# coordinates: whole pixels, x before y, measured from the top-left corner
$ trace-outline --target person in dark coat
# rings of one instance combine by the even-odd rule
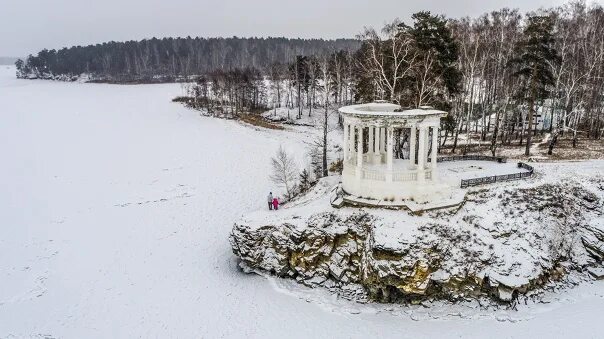
[[[268,199],[268,204],[269,210],[272,210],[273,208],[273,197],[272,192],[270,192],[267,199]]]

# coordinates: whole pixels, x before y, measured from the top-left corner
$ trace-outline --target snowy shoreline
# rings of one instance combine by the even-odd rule
[[[14,79],[14,68],[0,68],[0,142],[0,153],[4,158],[0,179],[4,194],[0,194],[0,337],[59,337],[63,338],[150,337],[326,337],[366,338],[379,333],[384,337],[591,337],[604,309],[604,287],[601,282],[586,283],[565,291],[553,287],[542,301],[518,305],[517,310],[495,309],[475,302],[455,304],[433,302],[430,307],[349,303],[321,289],[311,289],[286,279],[242,274],[227,240],[234,222],[243,215],[265,207],[264,196],[273,188],[268,181],[269,160],[281,144],[295,154],[304,154],[305,133],[296,129],[275,132],[258,129],[236,122],[203,117],[171,101],[182,89],[174,84],[125,86]],[[578,177],[585,171],[601,171],[596,162],[581,162]],[[561,173],[563,164],[541,164],[549,168],[549,173]]]

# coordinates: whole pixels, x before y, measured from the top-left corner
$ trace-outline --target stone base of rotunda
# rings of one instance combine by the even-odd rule
[[[392,182],[377,180],[367,180],[357,181],[350,177],[350,180],[343,180],[342,189],[344,203],[348,205],[378,207],[387,207],[406,208],[414,212],[444,208],[454,207],[463,203],[465,194],[463,190],[456,189],[445,183],[438,181],[427,180],[421,183],[416,181],[400,182]]]

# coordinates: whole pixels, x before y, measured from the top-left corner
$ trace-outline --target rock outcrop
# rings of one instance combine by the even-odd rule
[[[529,188],[505,187],[483,189],[469,193],[462,209],[427,213],[422,216],[412,216],[403,211],[363,210],[347,208],[337,210],[328,208],[318,213],[306,203],[302,206],[292,207],[282,219],[265,222],[260,216],[254,221],[244,219],[234,225],[230,239],[235,254],[240,257],[242,266],[294,279],[308,286],[324,286],[352,299],[386,302],[414,302],[428,298],[455,299],[488,295],[499,301],[511,301],[518,295],[563,278],[572,270],[584,279],[595,278],[604,258],[603,191],[600,177],[591,190],[576,182],[537,185]]]

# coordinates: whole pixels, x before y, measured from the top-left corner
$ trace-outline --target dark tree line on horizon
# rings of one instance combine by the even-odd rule
[[[251,86],[267,95],[260,95],[263,101],[232,106],[227,93],[233,93],[232,98],[239,98],[237,87],[209,85],[203,95],[194,97],[217,107],[231,107],[231,113],[243,112],[252,107],[274,108],[283,106],[296,110],[295,118],[300,118],[303,110],[309,114],[326,103],[340,105],[381,99],[397,103],[404,107],[431,106],[451,112],[442,122],[441,144],[456,152],[460,145],[463,153],[471,152],[471,145],[476,143],[488,146],[494,155],[501,146],[522,146],[529,155],[534,136],[550,134],[544,142],[552,152],[559,137],[570,136],[574,148],[580,136],[589,139],[601,139],[604,129],[604,10],[600,5],[587,5],[583,0],[522,15],[518,10],[502,9],[474,18],[451,19],[425,12],[416,13],[409,24],[397,21],[385,25],[381,30],[367,28],[357,37],[364,43],[354,52],[334,52],[326,57],[300,56],[293,58],[286,64],[275,64],[261,71]],[[330,100],[323,100],[324,77],[316,70],[327,66],[330,83]],[[211,83],[221,83],[221,75],[214,74]],[[218,106],[211,98],[221,98]],[[208,83],[204,78],[197,85]],[[215,93],[211,88],[222,89]]]
[[[228,115],[285,107],[297,118],[318,111],[323,112],[345,104],[385,100],[409,107],[431,106],[451,112],[442,122],[441,145],[466,153],[471,151],[471,144],[487,145],[493,155],[503,146],[522,146],[529,155],[534,136],[543,135],[551,153],[559,137],[571,136],[574,148],[579,138],[600,139],[604,131],[604,11],[600,5],[576,1],[522,15],[518,10],[504,8],[477,17],[452,19],[426,12],[415,13],[409,24],[396,20],[379,29],[365,28],[355,40],[245,39],[155,39],[138,42],[114,43],[43,52],[17,63],[19,75],[60,74],[76,75],[80,72],[117,80],[162,77],[169,79],[191,76],[190,105],[213,114]]]
[[[162,79],[169,81],[194,75],[201,75],[211,71],[250,68],[263,69],[275,63],[285,63],[299,55],[319,55],[328,54],[335,50],[356,50],[360,45],[359,40],[351,39],[325,40],[321,39],[259,38],[187,38],[146,39],[141,41],[111,42],[86,46],[77,46],[55,50],[44,49],[35,56],[31,55],[24,60],[18,60],[16,64],[18,77],[55,78],[68,79],[84,74],[90,75],[93,79],[118,81],[143,81],[153,79]]]

